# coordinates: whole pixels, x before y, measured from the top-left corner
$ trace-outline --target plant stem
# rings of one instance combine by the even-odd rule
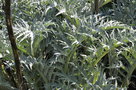
[[[14,57],[15,63],[16,72],[18,85],[19,90],[24,90],[24,85],[23,78],[21,70],[21,64],[20,63],[18,51],[15,39],[13,32],[12,24],[11,13],[11,0],[5,0],[5,1],[4,9],[6,17],[4,18],[6,18],[6,22],[8,33],[9,38],[11,45]]]
[[[99,1],[98,0],[94,0],[95,7],[94,12],[96,14],[98,14],[99,8]]]

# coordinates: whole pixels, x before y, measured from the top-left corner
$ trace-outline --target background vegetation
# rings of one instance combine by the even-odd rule
[[[91,90],[125,90],[129,89],[133,90],[136,86],[135,84],[136,76],[136,11],[136,1],[134,0],[81,0],[12,0],[11,9],[12,13],[13,27],[14,34],[16,38],[16,42],[18,49],[23,77],[23,80],[26,86],[27,90]],[[5,15],[4,10],[0,8],[0,90],[18,90],[18,89],[14,57],[11,46],[9,40],[6,25]],[[1,7],[3,6],[2,0],[0,0]]]

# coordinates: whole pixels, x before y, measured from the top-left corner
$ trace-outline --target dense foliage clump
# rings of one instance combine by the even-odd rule
[[[135,24],[136,9],[135,11],[136,1],[134,0],[116,0],[115,3],[110,0],[98,0],[98,10],[96,13],[96,2],[93,0],[13,0],[11,5],[12,11],[13,28],[16,39],[19,55],[21,62],[21,67],[24,81],[27,89],[34,90],[60,90],[58,89],[67,90],[91,90],[126,90],[129,88],[135,88],[136,62],[136,35]],[[16,90],[18,81],[17,81],[15,65],[14,59],[6,28],[5,16],[4,11],[0,7],[0,90]],[[105,5],[110,2],[110,7]]]

